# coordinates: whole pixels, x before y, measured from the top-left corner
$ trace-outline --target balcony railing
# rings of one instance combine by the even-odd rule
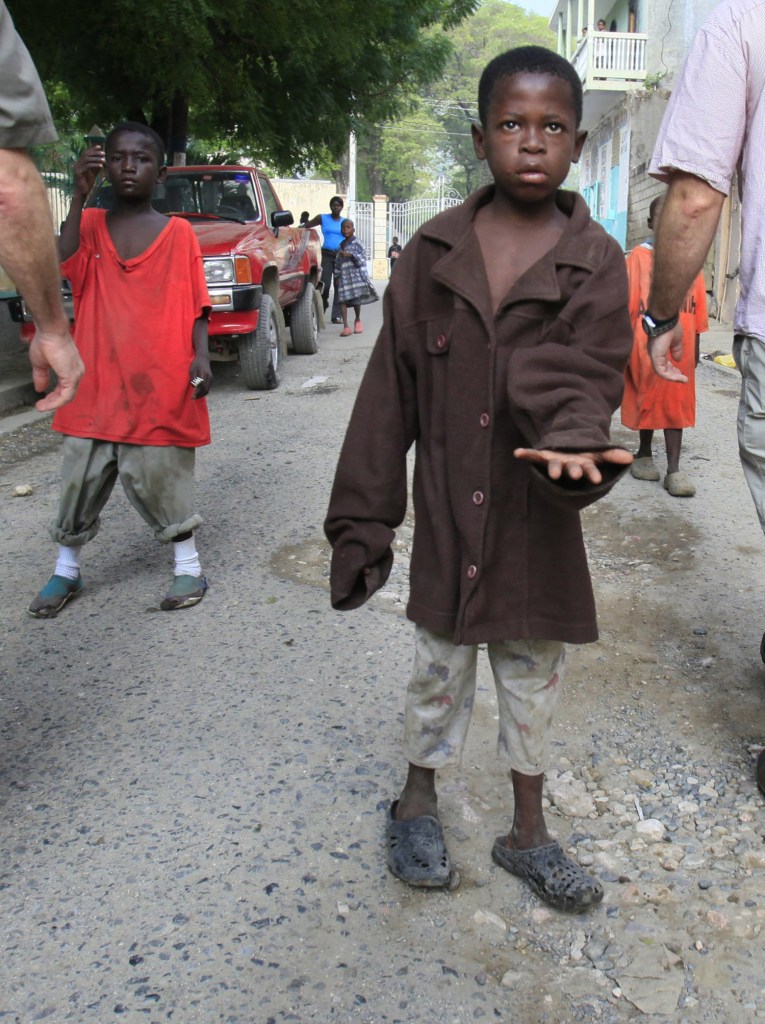
[[[585,89],[623,90],[640,85],[646,78],[646,35],[637,33],[593,32],[582,40],[572,58],[572,62],[580,77]]]

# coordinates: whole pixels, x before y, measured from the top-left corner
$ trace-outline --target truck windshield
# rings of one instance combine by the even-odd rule
[[[230,219],[240,221],[256,220],[259,216],[257,199],[249,172],[206,170],[170,169],[164,182],[157,184],[152,200],[154,208],[163,213]],[[87,205],[110,209],[112,205],[112,190],[110,184],[105,178],[90,196]]]

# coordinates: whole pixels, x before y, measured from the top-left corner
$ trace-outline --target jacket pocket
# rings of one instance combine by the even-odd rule
[[[425,347],[428,354],[434,356],[443,356],[448,354],[450,344],[450,340],[448,332],[439,328],[437,325],[431,325],[428,330]]]

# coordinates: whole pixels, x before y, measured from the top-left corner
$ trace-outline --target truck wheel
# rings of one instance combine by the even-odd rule
[[[279,328],[276,307],[270,295],[264,294],[261,300],[257,329],[242,337],[239,346],[240,363],[244,380],[247,387],[254,390],[274,390],[280,382],[280,358],[281,350]]]
[[[301,295],[290,311],[290,328],[293,352],[297,354],[304,355],[315,354],[318,350],[318,333],[319,329],[314,300],[315,287],[309,281]]]

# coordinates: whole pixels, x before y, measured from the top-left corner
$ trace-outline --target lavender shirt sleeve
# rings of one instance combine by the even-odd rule
[[[649,171],[651,175],[666,182],[673,170],[694,174],[725,195],[729,193],[733,176],[742,151],[746,126],[747,78],[746,52],[734,36],[703,27],[697,35],[669,102],[659,133]]]

